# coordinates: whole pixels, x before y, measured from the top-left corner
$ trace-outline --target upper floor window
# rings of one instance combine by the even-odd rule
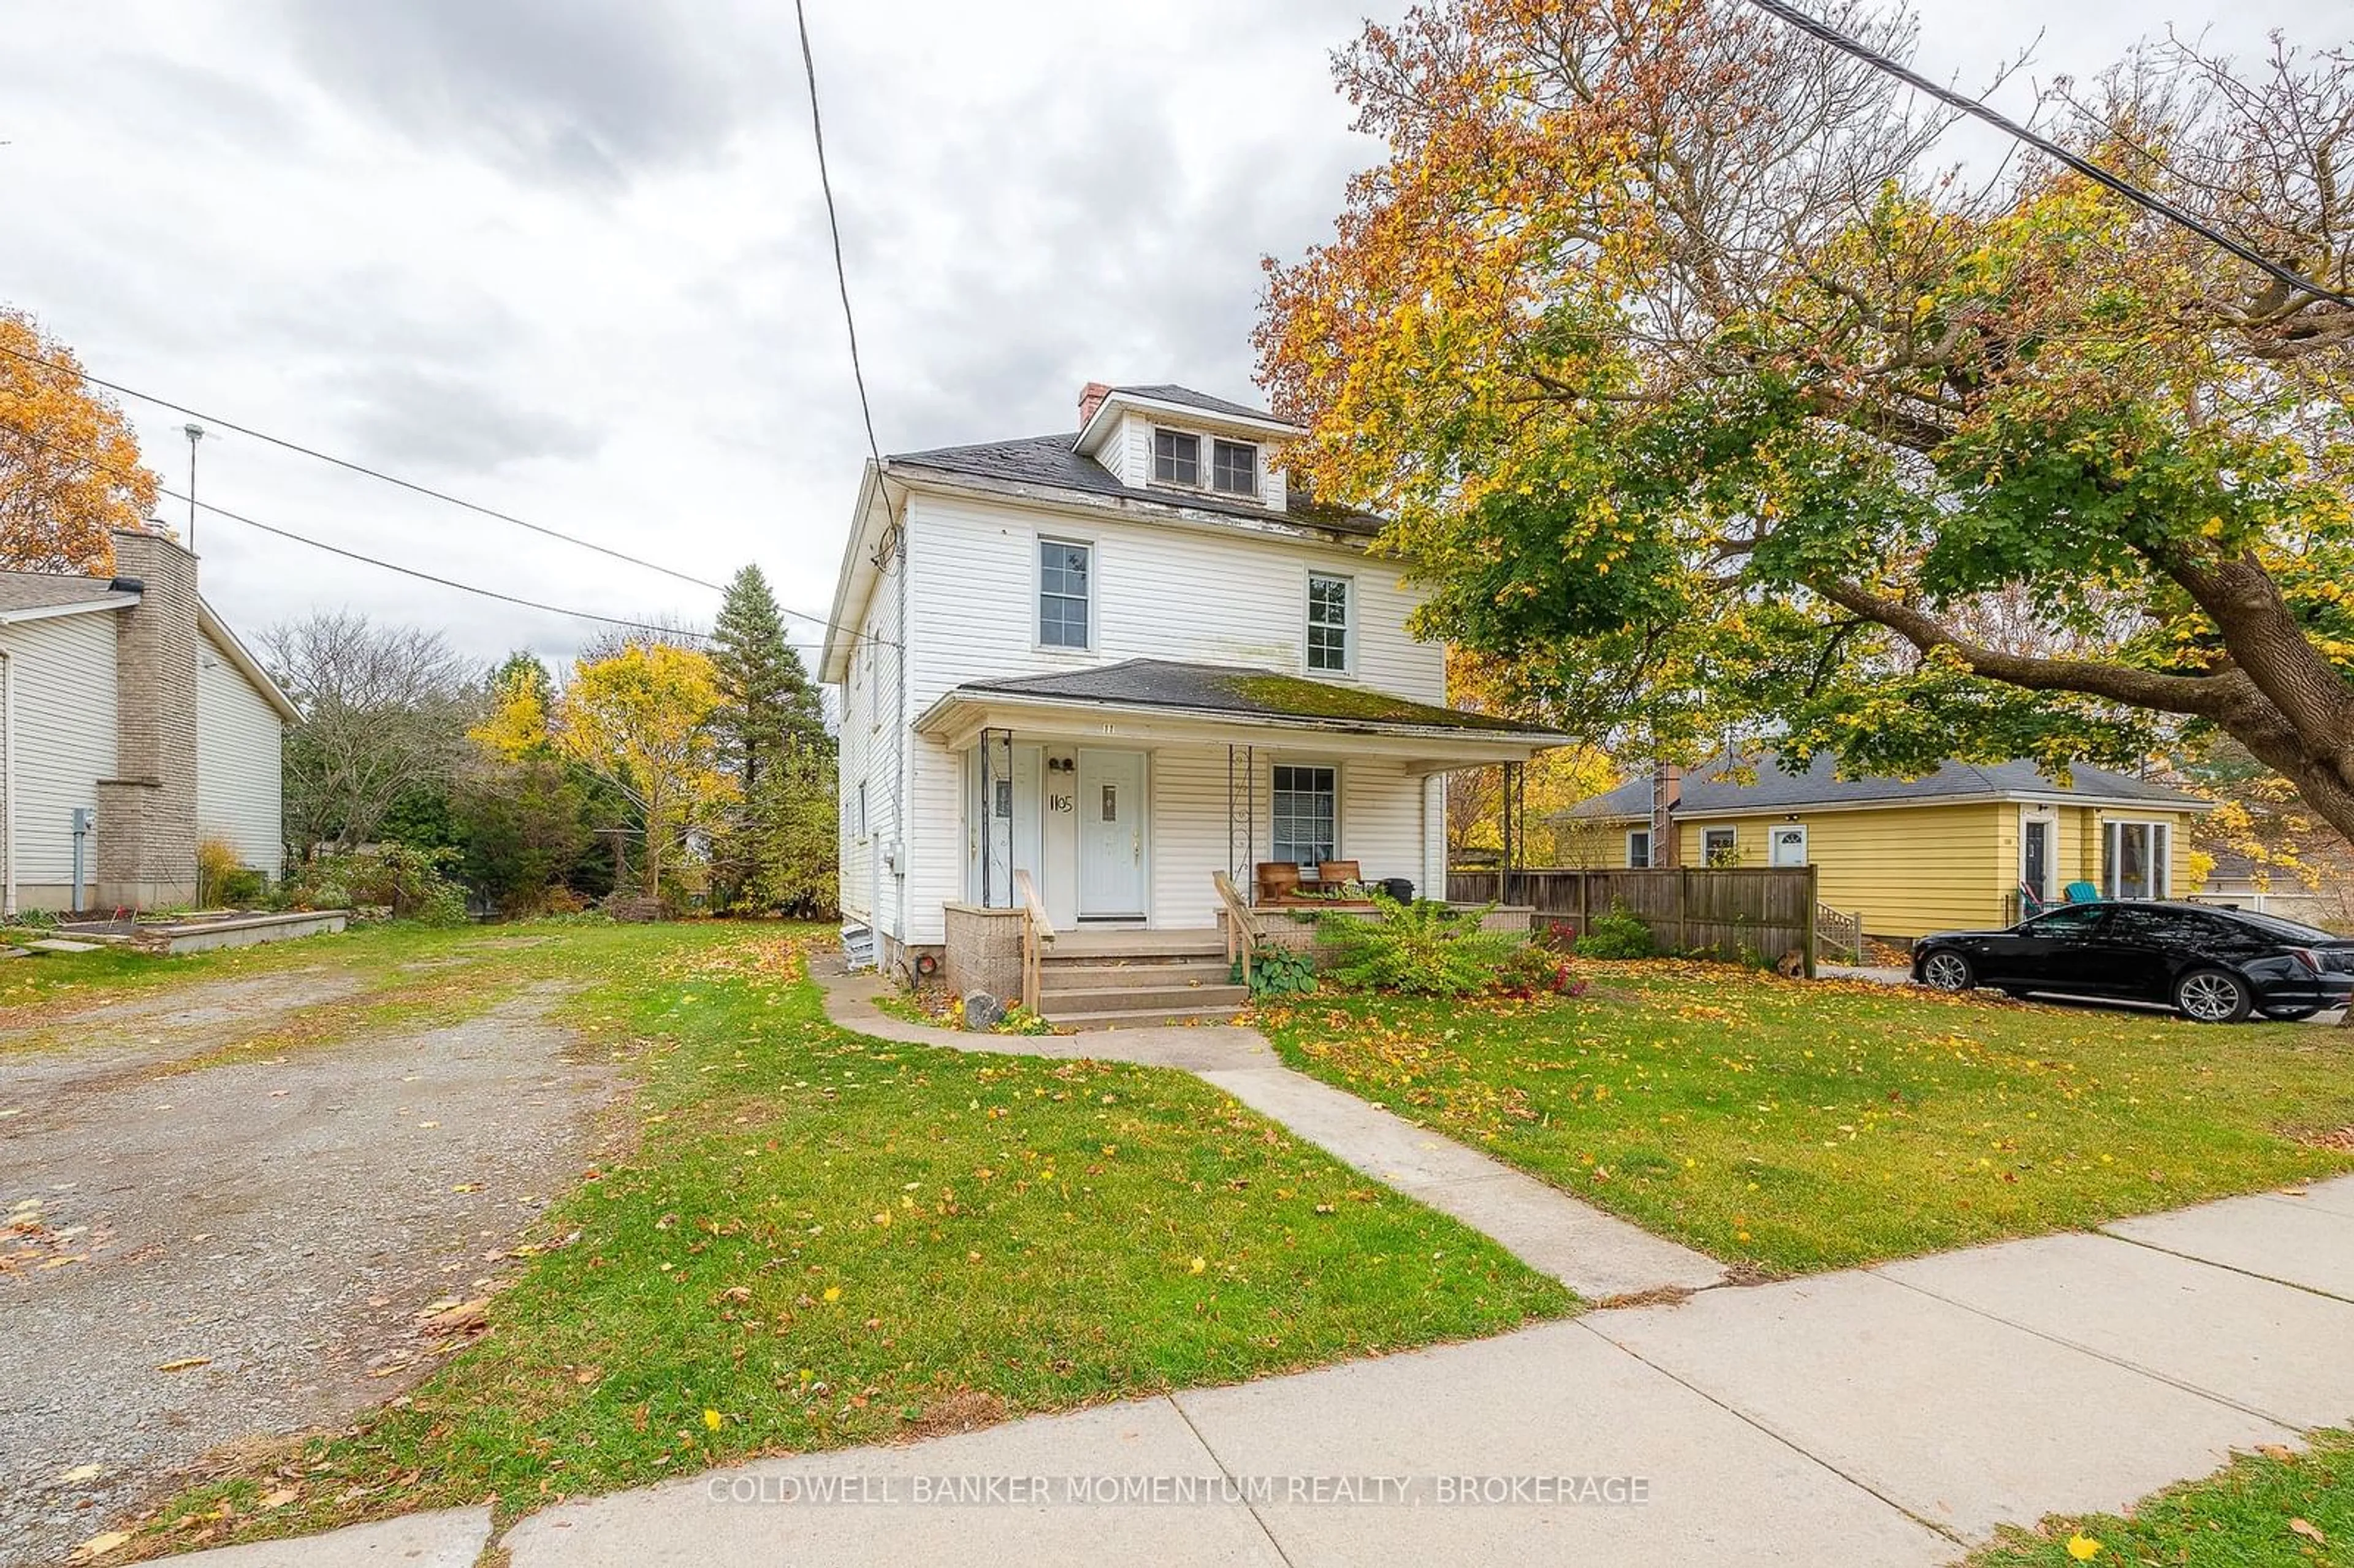
[[[1090,596],[1092,547],[1086,544],[1049,540],[1039,541],[1039,582],[1038,641],[1044,647],[1084,650],[1090,646]]]
[[[1213,488],[1235,494],[1253,495],[1257,493],[1257,448],[1252,444],[1219,440],[1214,442],[1213,463]]]
[[[1200,483],[1199,438],[1193,434],[1163,429],[1154,431],[1154,477],[1157,482],[1193,486]]]
[[[1312,672],[1346,673],[1350,668],[1350,578],[1312,573],[1308,578],[1307,667]]]

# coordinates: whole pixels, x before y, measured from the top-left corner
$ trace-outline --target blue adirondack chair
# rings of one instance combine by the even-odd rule
[[[2079,904],[2098,901],[2101,896],[2098,887],[2094,883],[2087,881],[2076,881],[2067,885],[2064,890],[2064,897],[2067,903]]]

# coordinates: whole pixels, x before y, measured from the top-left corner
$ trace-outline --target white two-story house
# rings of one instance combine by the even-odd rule
[[[1416,594],[1365,550],[1378,520],[1318,505],[1287,484],[1279,452],[1297,429],[1264,411],[1174,386],[1096,386],[1082,393],[1077,431],[896,455],[864,471],[821,662],[822,678],[841,692],[841,894],[850,952],[898,971],[957,964],[979,911],[1012,912],[1030,894],[1067,955],[1074,933],[1215,933],[1222,912],[1218,872],[1246,891],[1272,866],[1298,867],[1310,885],[1324,866],[1351,862],[1363,882],[1410,882],[1418,896],[1445,896],[1444,777],[1449,770],[1524,760],[1562,737],[1447,705],[1444,649],[1408,635]]]

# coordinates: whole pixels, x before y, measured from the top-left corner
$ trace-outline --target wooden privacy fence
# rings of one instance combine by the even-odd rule
[[[1591,919],[1620,906],[1644,921],[1661,950],[1672,953],[1705,952],[1732,961],[1750,953],[1770,964],[1795,951],[1812,979],[1816,961],[1817,874],[1814,866],[1631,869],[1536,868],[1512,871],[1500,889],[1496,871],[1454,871],[1447,877],[1447,897],[1457,903],[1524,905],[1533,908],[1541,924],[1568,925],[1576,935],[1584,935]]]

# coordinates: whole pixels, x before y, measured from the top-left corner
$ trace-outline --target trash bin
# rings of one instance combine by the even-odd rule
[[[1415,885],[1411,880],[1400,876],[1382,880],[1378,885],[1385,897],[1400,904],[1409,904],[1414,900]]]

